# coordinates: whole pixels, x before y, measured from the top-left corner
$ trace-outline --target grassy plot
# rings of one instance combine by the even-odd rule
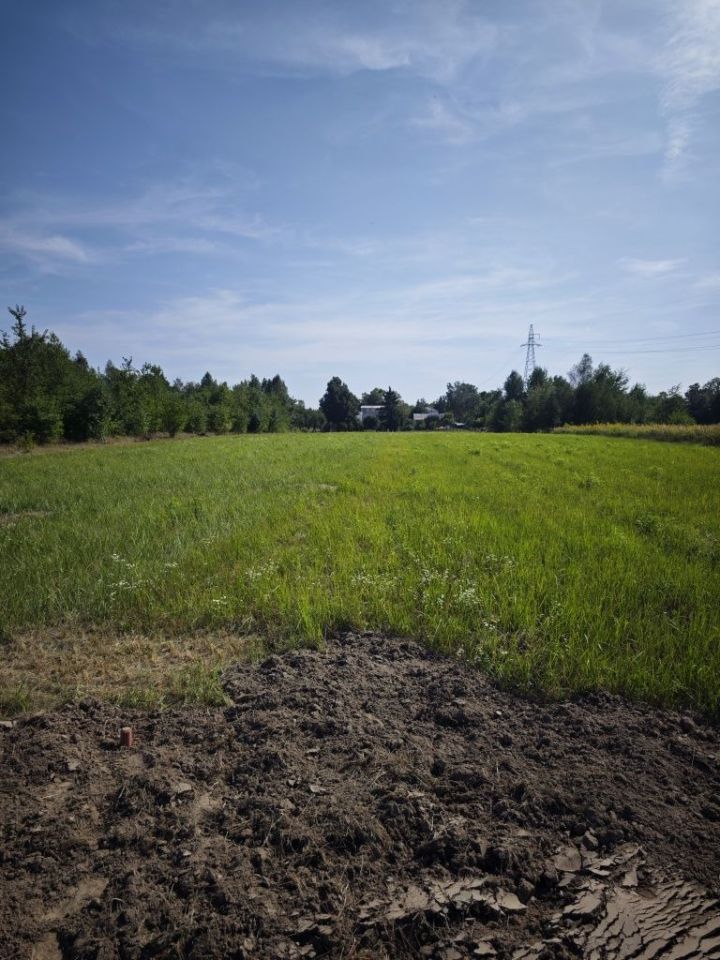
[[[212,668],[238,654],[238,635],[285,643],[319,643],[329,629],[368,628],[420,638],[444,651],[463,654],[509,682],[553,692],[601,687],[667,703],[688,703],[708,712],[717,711],[720,674],[720,455],[714,448],[568,435],[350,434],[244,436],[77,450],[0,459],[0,644],[5,703],[25,707],[50,696],[109,691],[132,699],[136,675],[127,669],[129,657],[146,686],[172,694],[179,669],[197,661],[208,674],[197,688],[212,688]],[[143,638],[127,649],[127,636]]]

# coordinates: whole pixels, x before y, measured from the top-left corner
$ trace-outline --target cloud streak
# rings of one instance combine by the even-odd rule
[[[699,108],[704,98],[720,90],[720,0],[685,0],[671,4],[670,35],[657,60],[657,68],[663,83],[661,105],[667,120],[667,137],[664,172],[669,179],[681,175],[689,158],[694,131],[701,123]]]
[[[45,273],[73,264],[79,266],[136,255],[167,253],[207,254],[232,253],[234,244],[245,241],[270,242],[287,236],[286,227],[271,224],[260,214],[247,210],[244,185],[214,183],[212,178],[185,178],[152,184],[131,196],[93,202],[81,197],[25,193],[16,195],[13,205],[15,209],[0,222],[0,248],[34,264]]]
[[[59,234],[46,233],[19,228],[11,222],[0,222],[0,249],[11,255],[18,256],[31,262],[43,273],[58,273],[68,266],[89,264],[95,259],[88,247],[69,237]]]
[[[59,224],[87,228],[107,228],[132,231],[146,227],[179,226],[188,229],[215,231],[241,237],[259,239],[271,236],[279,229],[266,224],[260,215],[245,211],[243,191],[236,186],[214,184],[210,178],[185,178],[152,184],[133,196],[119,198],[111,202],[106,201],[94,202],[72,197],[61,198],[44,196],[27,197],[21,216],[25,223]]]
[[[441,4],[428,0],[405,0],[397,4],[378,7],[383,16],[376,27],[358,23],[352,5],[322,6],[294,3],[283,8],[281,30],[274,7],[256,8],[251,15],[240,8],[230,16],[214,13],[211,5],[203,9],[210,14],[201,19],[193,30],[179,29],[169,16],[150,27],[123,27],[123,33],[130,42],[178,49],[185,54],[215,58],[215,65],[226,69],[229,65],[263,73],[293,73],[347,76],[360,72],[402,71],[429,78],[440,83],[451,82],[464,67],[477,58],[486,56],[495,48],[497,28],[464,0],[447,0]],[[368,3],[366,11],[372,20],[373,6]]]
[[[644,278],[657,278],[666,276],[675,272],[685,263],[684,259],[661,259],[657,260],[633,258],[622,258],[619,262],[626,272]]]

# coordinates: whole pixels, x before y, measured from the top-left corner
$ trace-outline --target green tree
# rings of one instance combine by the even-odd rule
[[[170,390],[170,386],[160,366],[147,363],[142,366],[137,381],[138,392],[146,415],[148,432],[155,433],[163,429],[164,413],[168,394]]]
[[[164,394],[161,412],[161,429],[165,431],[172,437],[185,428],[188,417],[187,405],[181,392],[174,386]]]
[[[280,376],[276,374],[272,379],[263,379],[261,386],[262,391],[268,396],[278,400],[283,406],[290,407],[292,403],[286,384]]]
[[[357,398],[340,378],[336,376],[329,381],[324,395],[321,399],[319,405],[330,427],[334,429],[353,429],[356,425],[356,418],[359,411],[360,404]]]
[[[691,424],[695,422],[688,409],[687,401],[680,392],[679,386],[672,386],[669,391],[662,391],[657,397],[655,403],[655,413],[652,420],[659,423],[676,424]]]
[[[503,387],[505,399],[509,401],[514,401],[521,402],[525,394],[525,387],[523,379],[519,373],[513,370],[508,376]]]
[[[201,435],[205,434],[207,430],[207,411],[205,406],[198,398],[193,398],[189,400],[187,408],[186,428],[190,433]]]
[[[548,373],[543,367],[535,367],[531,373],[528,384],[528,391],[544,386],[548,381]]]
[[[103,440],[110,431],[110,404],[107,392],[102,383],[98,380],[70,402],[64,418],[64,438],[74,441]]]
[[[697,423],[710,424],[720,422],[720,378],[714,378],[701,386],[697,383],[691,385],[686,392],[685,397],[689,413]]]
[[[628,407],[626,390],[628,379],[624,371],[611,369],[608,364],[600,364],[594,369],[590,355],[584,354],[580,362],[569,372],[570,380],[575,388],[573,408],[570,417],[574,423],[583,424],[602,422],[616,422],[621,419]]]
[[[379,422],[382,429],[393,432],[399,430],[402,426],[406,418],[401,398],[399,394],[390,387],[384,392],[383,402],[383,406],[379,413]]]
[[[635,384],[627,394],[625,404],[625,413],[622,419],[627,422],[632,423],[646,423],[648,419],[650,407],[650,401],[645,386],[640,384]]]
[[[450,409],[455,420],[461,422],[467,422],[476,418],[479,401],[478,389],[472,384],[456,381],[447,384],[446,393],[438,408],[442,412]]]
[[[138,383],[139,372],[132,366],[132,358],[123,358],[122,366],[116,367],[109,360],[105,370],[105,380],[107,384],[110,401],[111,432],[120,435],[141,436],[149,434],[150,422],[145,401],[145,396]]]
[[[523,411],[523,405],[519,400],[513,399],[503,399],[493,409],[489,418],[489,429],[493,431],[502,432],[512,432],[519,431],[522,425]]]
[[[273,406],[270,410],[268,421],[267,430],[270,433],[275,433],[282,432],[286,427],[286,419],[283,411],[279,407]]]
[[[361,405],[379,406],[384,403],[385,391],[379,387],[375,387],[371,391],[363,393],[361,397]]]
[[[585,353],[577,364],[570,370],[568,375],[570,383],[575,387],[581,384],[588,382],[593,376],[593,364],[592,359],[589,354]]]
[[[560,402],[557,396],[555,383],[549,378],[546,370],[540,367],[535,367],[529,379],[527,392],[524,402],[524,412],[522,422],[522,429],[531,432],[551,429],[561,423],[561,415]]]
[[[322,430],[325,424],[325,418],[321,410],[306,407],[302,401],[296,401],[294,405],[291,417],[291,425],[293,429],[308,431],[315,431]]]
[[[79,353],[74,360],[54,333],[37,331],[33,325],[29,330],[25,322],[26,310],[21,305],[9,309],[13,322],[10,333],[0,335],[0,439],[8,442],[25,436],[41,443],[63,436],[66,418],[73,419],[80,396],[98,384],[98,377]]]
[[[206,422],[208,432],[218,434],[224,434],[229,432],[231,427],[231,419],[229,410],[226,404],[219,403],[208,405]]]

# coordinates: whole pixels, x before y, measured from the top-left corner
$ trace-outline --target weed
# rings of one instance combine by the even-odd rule
[[[131,686],[115,697],[115,701],[122,707],[131,709],[150,710],[158,710],[166,706],[166,701],[164,693],[155,686],[149,684],[145,685]]]
[[[10,686],[0,686],[0,717],[10,717],[29,711],[33,705],[33,691],[29,681],[24,681]]]
[[[220,667],[209,667],[203,663],[199,662],[185,667],[176,673],[171,679],[167,698],[169,702],[187,705],[192,704],[211,706],[222,706],[229,702],[220,682]]]

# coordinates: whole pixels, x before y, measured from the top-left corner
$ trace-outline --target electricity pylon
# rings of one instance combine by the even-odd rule
[[[527,347],[524,377],[524,382],[527,389],[529,380],[536,366],[535,355],[535,348],[542,346],[535,336],[533,325],[531,324],[529,328],[528,338],[527,342],[521,345]]]

